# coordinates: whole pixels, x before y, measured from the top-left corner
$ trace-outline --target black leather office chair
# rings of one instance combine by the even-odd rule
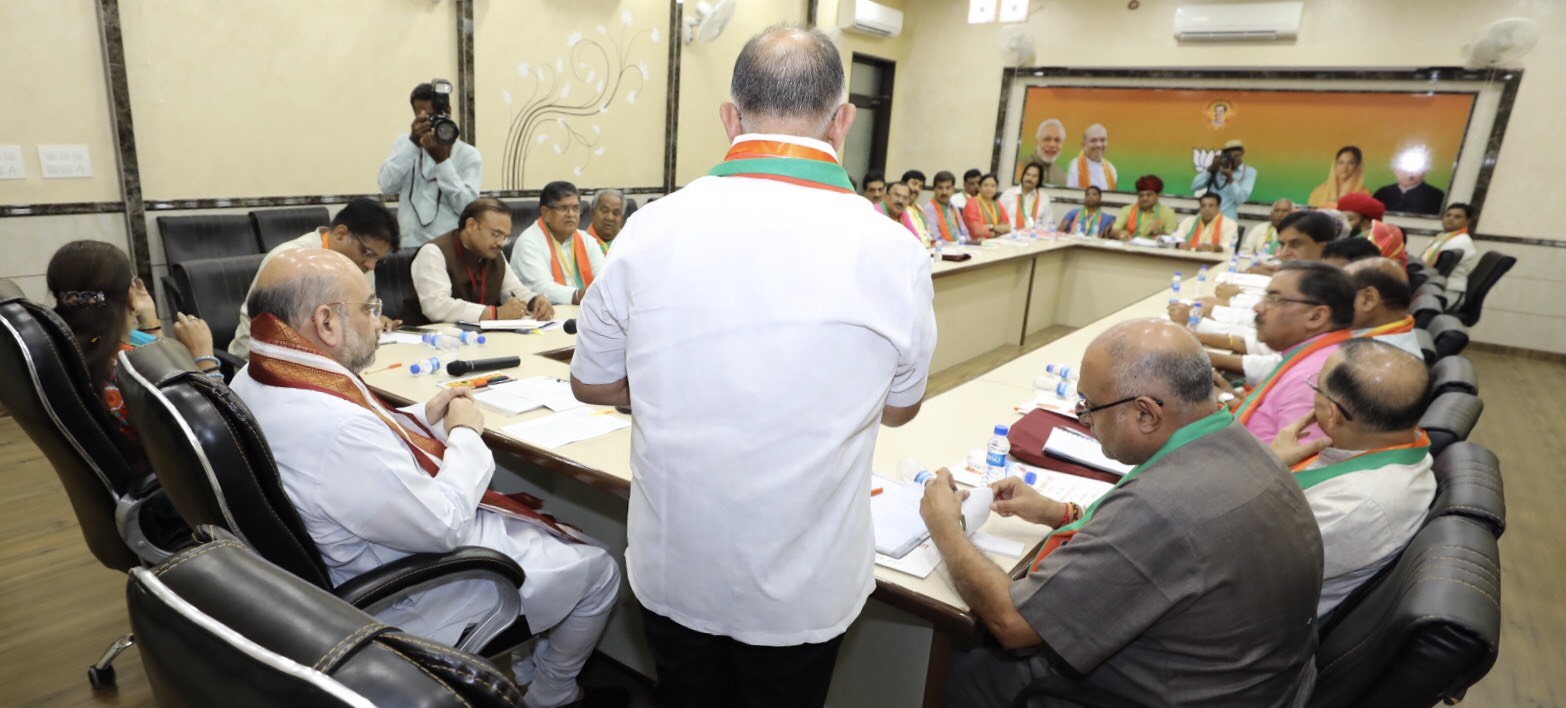
[[[1323,635],[1316,659],[1318,674],[1311,708],[1354,706],[1432,706],[1444,700],[1455,702],[1493,667],[1497,652],[1501,620],[1500,563],[1496,540],[1489,530],[1464,518],[1445,517],[1432,520],[1415,536],[1384,581],[1342,617],[1331,632]]]
[[[1432,318],[1425,328],[1431,336],[1438,359],[1459,354],[1465,350],[1471,339],[1467,328],[1463,326],[1460,320],[1454,315],[1442,314]]]
[[[193,314],[205,320],[212,334],[215,354],[223,364],[225,378],[229,379],[246,362],[227,353],[227,348],[234,336],[239,320],[239,312],[265,255],[251,255],[244,257],[201,259],[174,264],[171,270],[178,286],[185,294],[186,314]]]
[[[210,541],[155,568],[133,570],[126,591],[131,624],[141,641],[144,664],[155,699],[161,706],[238,708],[371,706],[516,708],[522,705],[521,693],[505,674],[487,661],[399,631],[261,558],[230,536]],[[220,534],[205,526],[204,535]]]
[[[1430,387],[1432,399],[1448,392],[1460,392],[1478,396],[1479,392],[1475,367],[1470,359],[1460,356],[1448,356],[1441,359],[1430,368]]]
[[[0,278],[0,302],[2,302],[26,297],[21,288],[12,280],[8,278]]]
[[[1472,327],[1476,325],[1482,313],[1482,305],[1489,292],[1499,281],[1517,262],[1517,258],[1495,251],[1488,251],[1481,256],[1468,278],[1465,293],[1446,311],[1457,316],[1465,326]]]
[[[383,316],[395,320],[400,320],[407,295],[414,291],[411,270],[411,263],[418,250],[417,248],[406,248],[390,254],[381,260],[375,269],[376,292],[383,304]]]
[[[417,553],[335,586],[325,563],[284,488],[264,434],[245,404],[225,386],[199,373],[183,348],[157,342],[120,355],[120,376],[126,403],[142,434],[143,443],[159,479],[173,505],[191,526],[210,524],[231,532],[268,561],[372,614],[390,607],[393,603],[430,586],[459,579],[482,579],[495,583],[499,600],[496,608],[458,643],[465,650],[482,649],[519,619],[523,570],[510,558],[489,548],[465,547],[446,553]]]
[[[1439,254],[1431,269],[1437,274],[1444,277],[1449,275],[1459,262],[1461,258],[1462,252],[1455,250],[1448,250]]]
[[[249,218],[258,242],[259,252],[266,253],[284,242],[299,238],[306,233],[330,224],[331,218],[327,208],[323,206],[311,206],[257,210],[249,211]]]
[[[512,219],[511,240],[536,222],[540,215],[540,205],[538,199],[507,199],[502,202],[510,209]],[[591,215],[587,215],[589,221]]]
[[[1413,331],[1427,366],[1432,366],[1437,362],[1439,358],[1433,336],[1427,330],[1417,328]]]
[[[1498,539],[1504,533],[1506,526],[1506,510],[1503,481],[1498,458],[1489,450],[1474,443],[1465,441],[1451,444],[1434,461],[1433,471],[1438,483],[1437,495],[1427,517],[1427,521],[1444,516],[1458,516],[1466,518],[1485,527]]]
[[[1476,395],[1453,391],[1435,397],[1420,420],[1419,426],[1428,432],[1431,443],[1431,454],[1438,457],[1448,445],[1467,439],[1484,409],[1483,401]]]
[[[103,566],[123,572],[140,565],[160,561],[189,534],[150,473],[138,471],[139,452],[121,441],[91,382],[84,357],[67,325],[48,308],[19,296],[19,291],[9,280],[0,299],[0,371],[0,402],[47,458],[56,473],[70,501],[88,549]],[[117,640],[89,670],[89,680],[95,689],[114,686],[113,659],[133,642],[127,635]]]
[[[1427,328],[1431,320],[1444,312],[1444,305],[1440,299],[1430,295],[1414,298],[1408,310],[1415,320],[1415,326],[1422,329]]]
[[[192,260],[253,255],[261,253],[250,219],[245,215],[203,215],[199,216],[172,216],[158,217],[156,221],[165,253],[165,262],[171,266]],[[189,311],[187,296],[172,275],[161,278],[165,292],[171,298],[173,310]]]
[[[1436,282],[1432,279],[1422,285],[1413,292],[1413,298],[1416,300],[1423,297],[1428,296],[1434,297],[1440,304],[1443,310],[1448,302],[1448,294],[1442,283]]]

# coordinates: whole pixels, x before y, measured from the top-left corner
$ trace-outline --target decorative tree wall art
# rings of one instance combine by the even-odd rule
[[[524,189],[529,155],[542,148],[571,159],[575,176],[580,176],[595,158],[604,158],[603,133],[595,117],[625,105],[634,108],[639,94],[651,77],[647,61],[634,56],[642,39],[648,42],[641,47],[658,44],[662,38],[657,28],[634,30],[632,12],[623,10],[617,37],[606,25],[598,24],[591,35],[575,30],[566,36],[566,52],[551,62],[534,65],[524,61],[517,66],[518,79],[527,89],[527,99],[518,107],[510,90],[502,89],[502,99],[512,112],[502,160],[503,189]]]

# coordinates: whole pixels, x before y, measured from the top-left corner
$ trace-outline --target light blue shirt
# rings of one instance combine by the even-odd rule
[[[1204,189],[1219,196],[1221,201],[1220,210],[1223,215],[1232,220],[1238,220],[1238,207],[1249,200],[1254,188],[1257,174],[1255,168],[1247,164],[1243,164],[1234,171],[1233,180],[1221,180],[1221,174],[1206,170],[1200,171],[1192,181],[1192,189],[1194,193]],[[1223,187],[1213,187],[1214,181],[1224,181]]]
[[[414,145],[406,134],[396,139],[391,153],[379,170],[378,185],[383,194],[399,194],[398,217],[402,248],[418,247],[456,228],[460,211],[479,196],[482,179],[482,159],[476,148],[460,140],[453,145],[450,156],[446,161],[438,163],[423,149]]]
[[[129,339],[129,344],[133,347],[139,348],[156,341],[157,337],[139,330],[132,330]]]

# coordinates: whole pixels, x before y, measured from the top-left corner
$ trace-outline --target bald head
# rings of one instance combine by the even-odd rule
[[[1361,327],[1359,310],[1373,307],[1383,312],[1383,318],[1399,319],[1404,316],[1411,305],[1412,291],[1404,268],[1395,261],[1379,256],[1351,262],[1344,268],[1360,298],[1356,303],[1356,328]],[[1367,305],[1363,302],[1368,290],[1374,290],[1374,302]]]
[[[1348,424],[1369,432],[1382,433],[1409,431],[1417,426],[1426,406],[1429,382],[1428,372],[1423,361],[1394,346],[1374,339],[1356,338],[1346,342],[1324,363],[1320,380],[1324,392],[1353,419]]]
[[[1212,400],[1212,365],[1200,342],[1185,328],[1161,319],[1143,319],[1121,323],[1111,328],[1090,344],[1087,356],[1099,355],[1111,368],[1119,397],[1135,395],[1155,396],[1176,407],[1192,404],[1206,404]]]
[[[731,95],[746,132],[781,132],[808,137],[823,137],[844,96],[844,69],[837,49],[819,29],[807,29],[791,23],[772,27],[748,40],[736,61],[731,81]]]

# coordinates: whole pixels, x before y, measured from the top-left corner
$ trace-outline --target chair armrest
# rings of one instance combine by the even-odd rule
[[[476,652],[516,621],[521,615],[520,590],[526,574],[512,558],[494,550],[477,546],[465,546],[443,554],[429,553],[412,555],[362,574],[334,588],[333,595],[373,615],[394,603],[432,587],[460,580],[479,580],[494,583],[498,594],[498,603],[494,610],[459,642],[457,649]]]
[[[1087,686],[1062,676],[1049,675],[1034,680],[1020,692],[1012,701],[1012,708],[1025,708],[1032,699],[1045,697],[1064,699],[1088,708],[1143,708],[1141,705],[1098,688]]]
[[[224,376],[225,383],[231,381],[236,373],[248,363],[247,359],[239,357],[231,353],[224,349],[214,349],[214,355],[219,361],[219,367]]]

